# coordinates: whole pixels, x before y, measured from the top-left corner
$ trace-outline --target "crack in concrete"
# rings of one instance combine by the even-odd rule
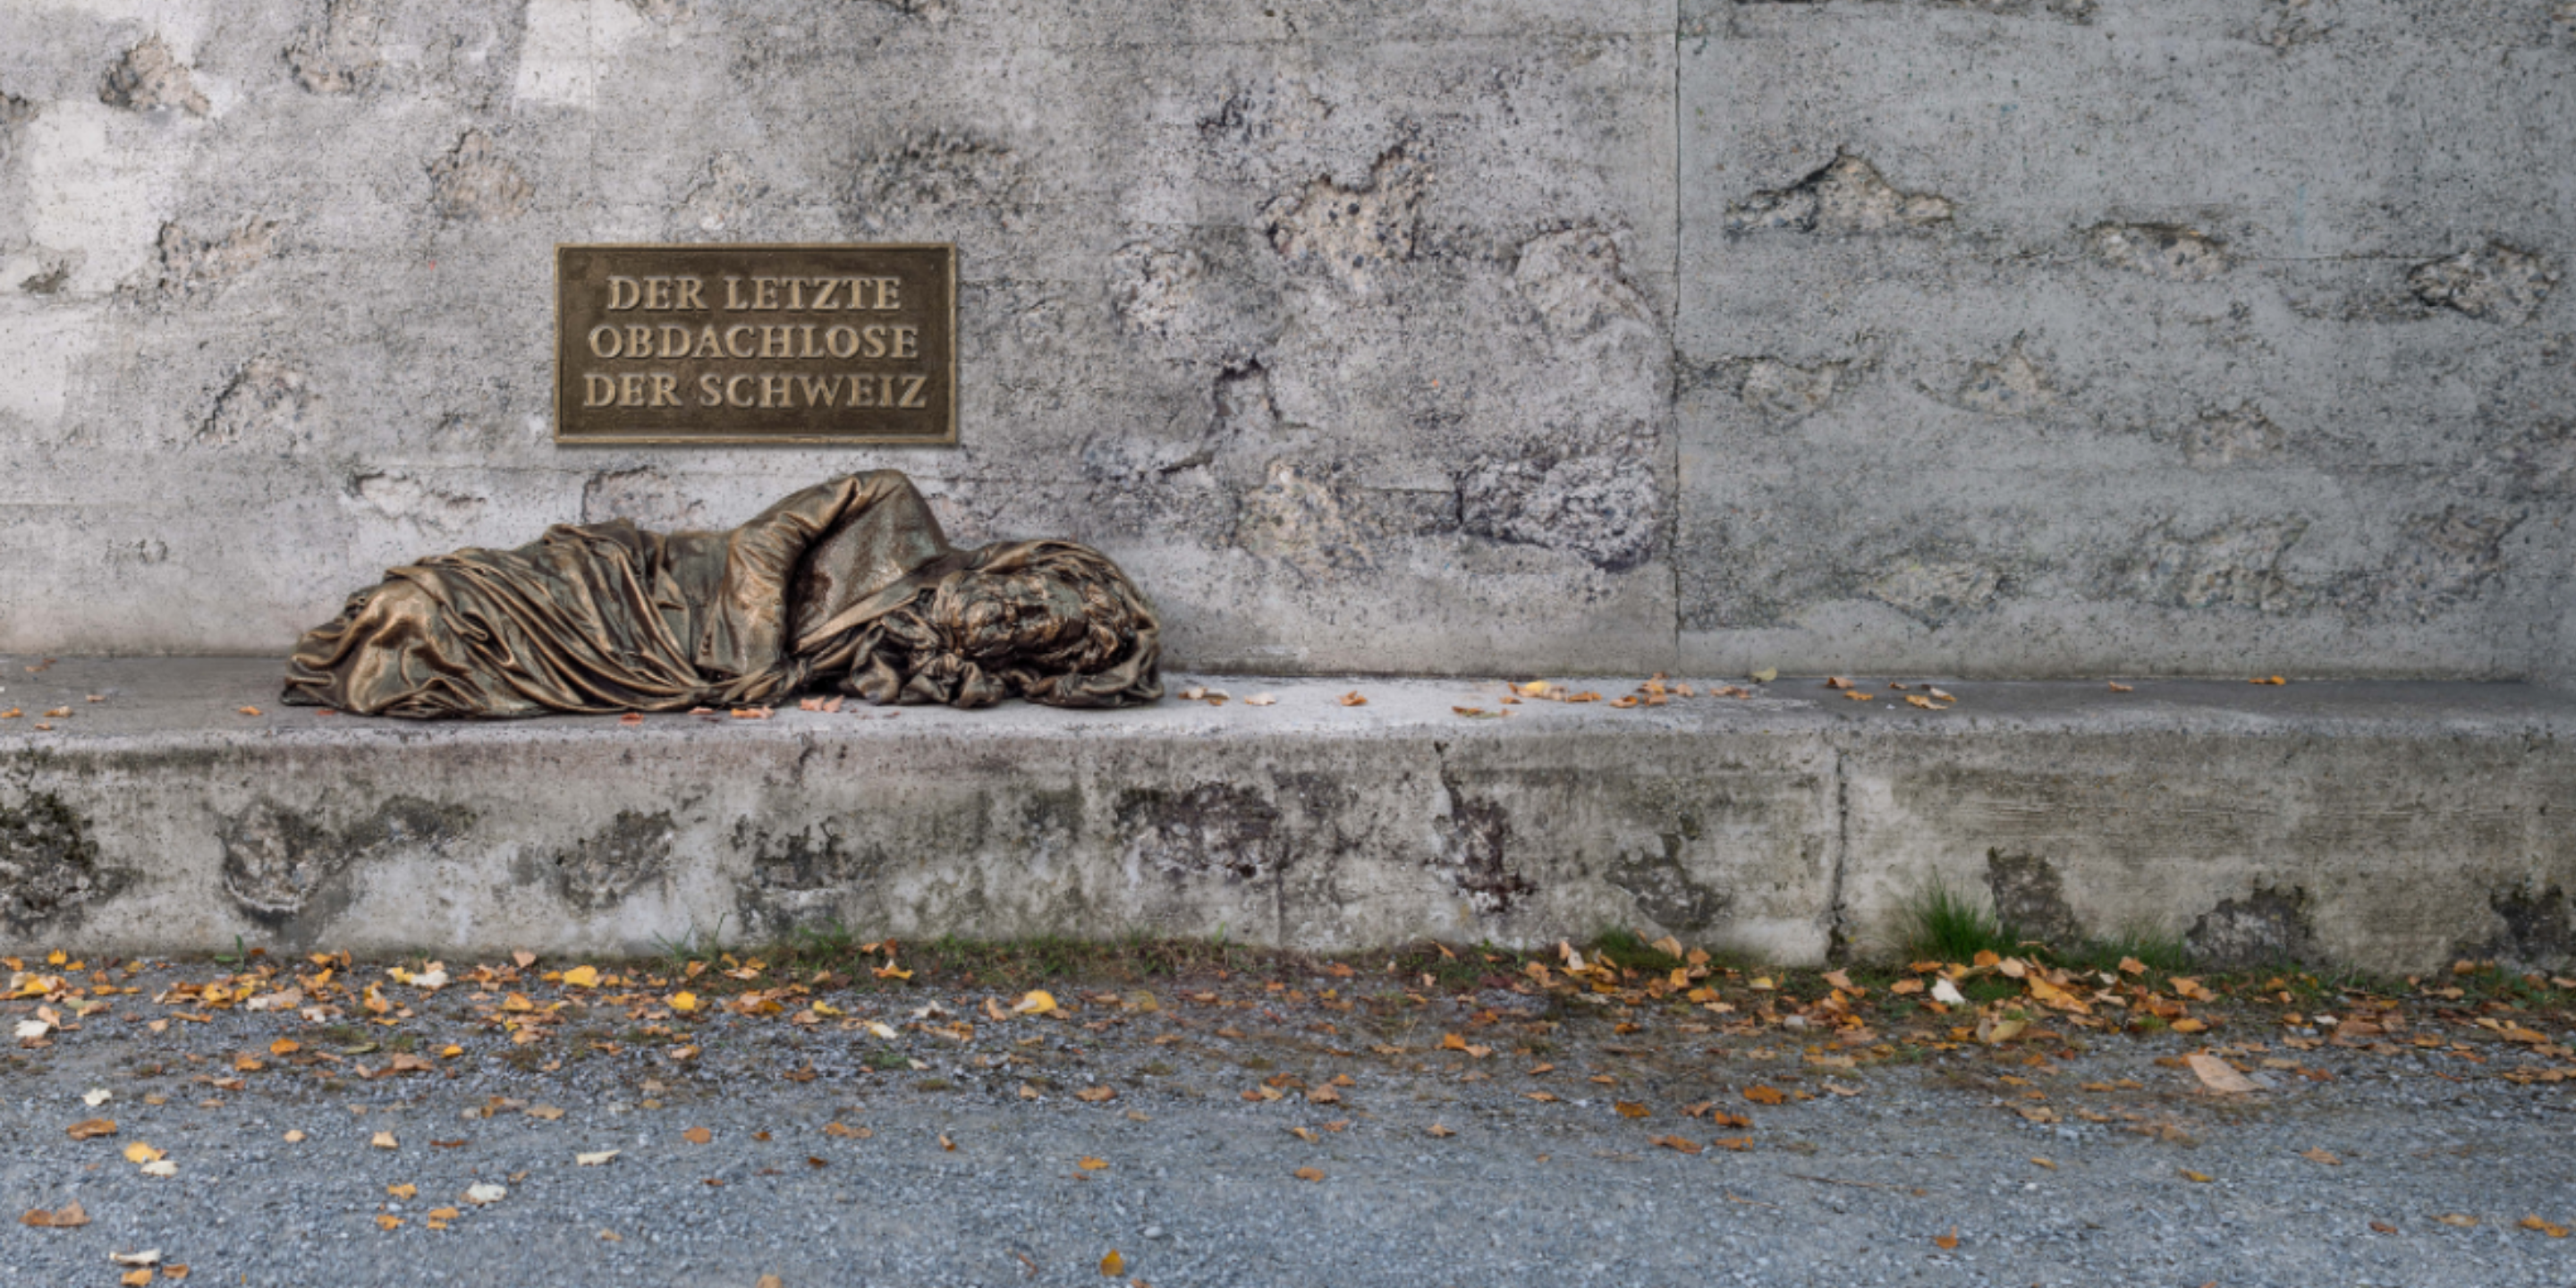
[[[1827,961],[1838,966],[1849,960],[1850,950],[1844,889],[1850,846],[1851,808],[1849,798],[1849,778],[1846,767],[1849,752],[1837,746],[1834,750],[1833,783],[1837,822],[1829,877],[1827,906],[1828,926]]]

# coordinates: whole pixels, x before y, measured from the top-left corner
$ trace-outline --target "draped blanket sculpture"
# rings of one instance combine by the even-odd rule
[[[1065,541],[1002,542],[963,552],[951,547],[908,477],[888,469],[849,476],[797,492],[733,532],[648,533],[627,521],[557,526],[518,550],[467,549],[391,570],[382,584],[352,596],[338,618],[305,634],[292,655],[283,700],[365,714],[424,719],[673,710],[772,703],[809,688],[829,688],[872,701],[983,707],[1010,696],[1063,707],[1113,707],[1159,700],[1159,625],[1150,603],[1112,562],[1092,549]]]

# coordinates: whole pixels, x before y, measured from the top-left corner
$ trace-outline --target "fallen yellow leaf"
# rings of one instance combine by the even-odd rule
[[[67,1130],[68,1136],[74,1140],[84,1140],[117,1134],[117,1125],[111,1120],[100,1118],[91,1118],[72,1124]]]
[[[123,1155],[130,1163],[143,1164],[158,1161],[164,1157],[164,1152],[142,1142],[137,1142],[127,1146],[123,1151]]]
[[[693,1013],[699,1008],[699,1000],[693,992],[683,991],[673,995],[666,1000],[673,1011],[684,1014]]]
[[[2568,1227],[2549,1222],[2535,1214],[2527,1216],[2519,1223],[2520,1227],[2542,1233],[2553,1239],[2566,1238],[2571,1233]]]
[[[1325,1173],[1319,1169],[1311,1166],[1298,1168],[1293,1174],[1299,1179],[1311,1182],[1319,1182],[1325,1179]]]
[[[386,1192],[395,1198],[407,1201],[417,1196],[417,1186],[410,1183],[386,1186]]]
[[[89,1224],[90,1219],[79,1202],[73,1201],[56,1210],[33,1209],[24,1214],[21,1223],[34,1228],[75,1228]]]
[[[388,1131],[380,1131],[372,1135],[370,1142],[371,1146],[381,1149],[392,1150],[398,1149],[398,1142],[394,1134]]]
[[[682,1138],[690,1144],[703,1145],[708,1144],[712,1138],[711,1130],[702,1126],[688,1128],[682,1132]]]
[[[1125,1260],[1119,1251],[1113,1249],[1106,1253],[1099,1263],[1099,1272],[1106,1277],[1119,1277],[1125,1273]]]
[[[1954,1250],[1959,1246],[1960,1239],[1954,1226],[1950,1231],[1942,1236],[1937,1236],[1933,1241],[1938,1247],[1945,1251]]]
[[[2188,1169],[2182,1169],[2179,1174],[2185,1179],[2197,1183],[2211,1183],[2215,1178],[2208,1174]]]
[[[1096,1157],[1082,1157],[1076,1164],[1079,1169],[1086,1171],[1095,1171],[1104,1170],[1109,1166],[1106,1161]]]
[[[562,973],[562,983],[571,986],[585,988],[595,987],[600,977],[596,969],[587,965],[583,965]]]

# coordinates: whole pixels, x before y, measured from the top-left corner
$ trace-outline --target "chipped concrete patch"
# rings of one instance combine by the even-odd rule
[[[1364,182],[1346,187],[1325,176],[1312,181],[1300,192],[1275,199],[1262,215],[1261,225],[1279,255],[1293,263],[1321,263],[1333,276],[1355,291],[1367,291],[1378,268],[1413,259],[1424,199],[1432,177],[1432,167],[1414,155],[1409,144],[1397,144],[1379,155]]]
[[[1515,287],[1538,309],[1551,333],[1561,338],[1580,338],[1619,322],[1653,325],[1647,306],[1623,270],[1617,239],[1597,229],[1574,229],[1535,238],[1521,245],[1513,276]]]
[[[1845,152],[1831,162],[1784,189],[1759,191],[1728,207],[1726,229],[1737,234],[1775,230],[1832,236],[1870,235],[1922,229],[1950,223],[1957,209],[1953,201],[1933,193],[1902,191],[1887,180],[1869,160]]]
[[[1744,407],[1777,426],[1791,426],[1831,405],[1836,395],[1848,388],[1850,362],[1831,362],[1803,365],[1772,358],[1757,358],[1741,364],[1741,380],[1736,395]]]
[[[2000,923],[2026,938],[2034,938],[2060,948],[2072,947],[2082,941],[2085,929],[2067,902],[2062,879],[2054,865],[2040,856],[1989,849],[1986,856],[1985,885]]]
[[[2176,282],[2203,282],[2227,272],[2231,263],[2223,241],[2181,225],[2146,223],[2102,223],[2085,233],[2086,246],[2097,258],[2113,267]]]
[[[300,87],[317,94],[336,95],[360,93],[370,85],[383,64],[377,42],[382,23],[377,0],[326,0],[321,23],[302,28],[284,53],[290,69]]]
[[[1457,485],[1461,526],[1467,533],[1497,541],[1561,550],[1580,556],[1605,572],[1622,572],[1651,558],[1661,517],[1661,493],[1648,439],[1617,441],[1601,450],[1563,457],[1547,452],[1482,462],[1462,476]]]
[[[1906,560],[1866,584],[1866,593],[1872,598],[1896,608],[1928,626],[1941,627],[1961,617],[1990,608],[2002,594],[2008,577],[2004,569],[1987,562],[1964,560],[1933,562]]]
[[[1263,485],[1243,495],[1233,541],[1249,553],[1281,562],[1311,577],[1333,571],[1359,571],[1374,567],[1370,543],[1360,526],[1347,515],[1335,490],[1285,459],[1271,461]]]
[[[205,446],[228,447],[247,442],[264,451],[290,453],[310,448],[313,428],[309,414],[314,398],[303,372],[273,357],[259,356],[244,364],[224,387],[195,431],[192,441]]]
[[[190,69],[180,61],[162,37],[156,33],[126,52],[109,70],[99,92],[100,101],[108,106],[137,111],[180,109],[201,117],[210,113],[209,99],[195,87]]]
[[[1132,332],[1167,340],[1195,335],[1207,327],[1209,310],[1203,302],[1210,271],[1202,255],[1190,248],[1169,249],[1141,240],[1121,247],[1112,258],[1113,275],[1112,300],[1123,323]]]
[[[2454,506],[2440,513],[2412,515],[2401,528],[2406,544],[2387,566],[2366,577],[2353,597],[2378,610],[2422,617],[2476,596],[2505,576],[2507,563],[2503,548],[2505,540],[2522,521],[2516,516],[2474,513]]]
[[[2238,519],[2200,532],[2187,532],[2170,520],[2138,533],[2128,544],[2136,553],[2123,562],[2128,591],[2149,603],[2184,609],[2235,608],[2271,612],[2288,612],[2305,602],[2306,596],[2281,569],[2282,561],[2308,528],[2305,519]]]
[[[1992,360],[1973,363],[1965,380],[1951,394],[1953,402],[1984,415],[2003,417],[2025,417],[2046,410],[2059,400],[2047,368],[2030,352],[2024,338],[2017,336],[2003,354]]]
[[[871,152],[858,159],[844,197],[849,216],[872,234],[912,229],[927,235],[941,218],[996,224],[1006,231],[1022,229],[1031,215],[1036,182],[1020,156],[1003,141],[978,132],[937,130],[910,136],[890,148]]]
[[[755,161],[741,154],[728,151],[710,158],[703,171],[679,203],[678,221],[703,233],[738,232],[771,195],[770,185],[760,178]]]
[[[2210,968],[2230,970],[2250,969],[2268,965],[2317,960],[2318,947],[2312,927],[2311,900],[2305,888],[2278,889],[2263,887],[2240,899],[2226,899],[2196,920],[2183,938],[2194,960]]]
[[[432,205],[437,214],[449,220],[489,221],[513,219],[529,210],[534,198],[534,186],[516,164],[502,156],[488,132],[478,129],[467,131],[450,152],[431,163]]]
[[[253,219],[224,234],[210,237],[196,235],[176,223],[163,225],[157,243],[161,271],[160,290],[166,295],[189,295],[249,272],[275,255],[281,226],[276,220]]]
[[[2207,408],[2180,436],[2184,459],[2196,469],[2216,469],[2244,463],[2277,459],[2283,454],[2288,439],[2283,430],[2250,401],[2231,409]]]
[[[2560,278],[2560,273],[2546,257],[2494,241],[2480,248],[2418,266],[2408,276],[2408,287],[2423,303],[2456,311],[2469,317],[2509,324],[2531,322]]]

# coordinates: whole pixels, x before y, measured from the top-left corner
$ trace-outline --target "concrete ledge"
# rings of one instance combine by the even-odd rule
[[[2092,683],[1954,684],[1956,710],[1925,713],[1881,686],[1866,705],[1790,680],[1751,700],[1694,698],[1647,710],[1526,702],[1507,719],[1468,719],[1454,705],[1499,709],[1500,686],[1447,681],[1218,680],[1237,699],[1267,689],[1276,706],[1182,704],[1105,715],[1036,709],[780,712],[767,721],[694,716],[423,727],[275,707],[275,663],[252,660],[66,660],[35,674],[9,660],[0,704],[28,713],[0,724],[0,943],[179,953],[250,943],[378,950],[637,950],[694,933],[752,941],[825,920],[874,936],[1183,935],[1336,950],[1423,936],[1526,944],[1628,926],[1793,964],[1891,950],[1904,900],[1931,878],[1990,893],[2023,923],[2055,936],[2137,930],[2179,934],[2217,963],[2291,954],[2388,970],[2425,970],[2462,952],[2560,968],[2570,960],[2575,705],[2556,693],[2511,685],[2145,682],[2126,695]]]

